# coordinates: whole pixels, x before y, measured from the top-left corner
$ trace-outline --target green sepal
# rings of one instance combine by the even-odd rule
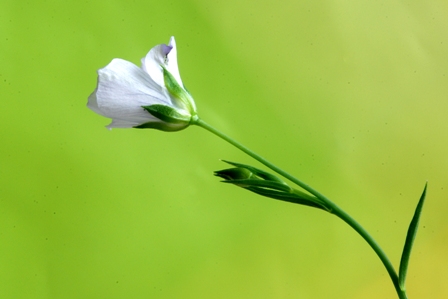
[[[251,171],[245,168],[232,168],[228,169],[218,171],[215,171],[214,175],[222,178],[228,181],[238,180],[249,179],[254,175]]]
[[[134,128],[141,129],[155,129],[167,132],[173,132],[182,130],[188,127],[189,126],[184,126],[172,124],[161,122],[149,122],[136,126],[132,127]]]
[[[177,101],[178,106],[185,107],[191,114],[195,113],[195,109],[194,104],[193,106],[194,101],[190,94],[186,89],[179,85],[179,84],[173,75],[162,65],[161,65],[163,72],[165,86],[170,93]]]
[[[224,162],[234,166],[237,167],[248,169],[250,171],[254,174],[266,180],[280,182],[286,185],[286,183],[276,176],[271,174],[264,171],[251,166],[239,163],[227,161],[228,160],[221,160]]]
[[[178,110],[169,106],[158,104],[153,104],[155,105],[145,106],[141,106],[152,115],[161,120],[167,123],[176,124],[184,124],[188,125],[189,124],[191,119],[191,115],[187,115],[179,113]]]
[[[424,189],[417,206],[413,217],[409,226],[401,259],[400,263],[398,279],[399,281],[399,285],[401,290],[405,290],[405,283],[409,261],[412,248],[416,235],[421,214],[426,195],[427,184],[426,182]]]
[[[162,65],[161,65],[163,72],[164,78],[164,82],[166,87],[171,94],[176,95],[177,95],[183,92],[184,90],[178,83],[174,76]]]

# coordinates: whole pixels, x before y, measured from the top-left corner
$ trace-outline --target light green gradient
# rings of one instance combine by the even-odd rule
[[[0,147],[0,298],[397,298],[381,263],[364,241],[338,219],[320,211],[271,200],[219,183],[212,172],[226,167],[218,158],[262,167],[206,131],[193,127],[174,134],[150,130],[105,130],[108,120],[93,113],[84,106],[96,83],[96,70],[117,56],[137,63],[156,44],[168,42],[171,35],[176,35],[182,79],[194,97],[201,117],[331,198],[371,232],[397,268],[408,225],[426,180],[430,185],[406,281],[409,299],[447,297],[446,249],[448,245],[447,213],[448,89],[448,4],[444,1],[419,2],[387,1],[323,1],[193,1],[152,1],[35,2],[5,1],[0,2],[0,94],[2,139]]]

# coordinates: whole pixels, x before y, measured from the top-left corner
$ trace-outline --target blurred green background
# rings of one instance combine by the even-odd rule
[[[201,117],[331,198],[369,229],[397,267],[407,228],[426,180],[430,181],[427,200],[410,265],[407,284],[409,299],[447,297],[448,195],[448,1],[237,1],[233,0],[141,1],[0,1],[0,76],[1,134],[0,157],[0,298],[397,298],[385,269],[366,243],[343,222],[321,211],[272,200],[219,182],[212,172],[227,167],[219,158],[263,167],[201,128],[193,127],[175,134],[149,130],[104,129],[110,121],[86,109],[87,97],[96,87],[96,71],[117,57],[137,63],[156,44],[167,43],[172,34],[177,39],[181,77],[195,98]]]

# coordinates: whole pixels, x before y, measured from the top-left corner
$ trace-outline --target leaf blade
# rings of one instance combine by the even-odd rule
[[[427,181],[426,183],[423,192],[418,203],[413,217],[409,226],[401,258],[399,272],[399,285],[402,290],[406,289],[405,288],[405,283],[410,256],[413,244],[415,239],[422,210],[426,195],[427,187]]]

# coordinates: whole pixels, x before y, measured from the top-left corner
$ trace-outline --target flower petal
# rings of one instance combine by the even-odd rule
[[[162,86],[164,86],[164,80],[161,65],[164,65],[167,70],[174,76],[179,85],[183,86],[183,85],[178,68],[177,57],[177,50],[175,40],[172,36],[168,45],[163,44],[153,47],[146,56],[142,60],[142,69],[149,74],[150,77],[157,83]]]
[[[109,127],[130,127],[151,121],[160,121],[143,109],[142,106],[157,104],[162,104],[171,106],[170,97],[166,95],[166,91],[149,77],[147,73],[130,62],[120,59],[114,59],[110,64],[98,71],[98,85],[95,91],[90,95],[87,106],[96,113],[114,119]]]

